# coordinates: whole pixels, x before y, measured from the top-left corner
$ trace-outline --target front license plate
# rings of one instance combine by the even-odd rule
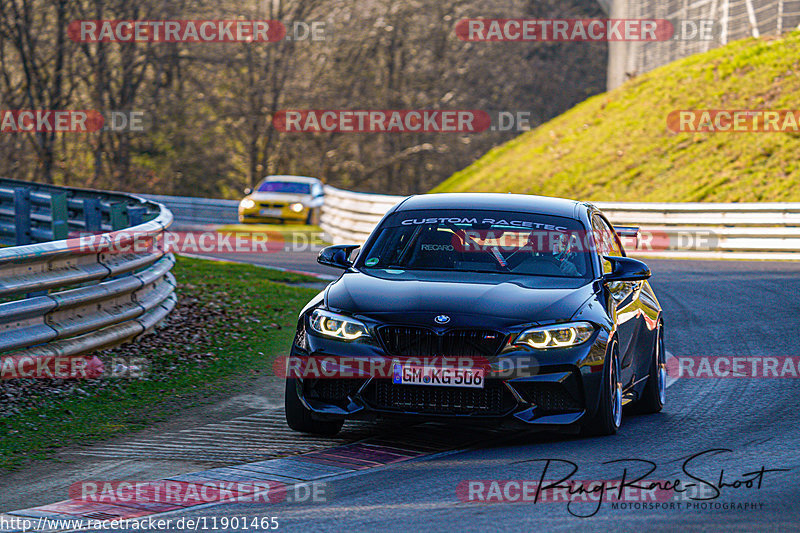
[[[484,369],[422,366],[395,364],[393,368],[393,384],[405,384],[478,388],[484,388]]]
[[[283,211],[279,208],[264,208],[260,210],[260,214],[261,216],[270,217],[277,217],[281,216],[282,212]]]

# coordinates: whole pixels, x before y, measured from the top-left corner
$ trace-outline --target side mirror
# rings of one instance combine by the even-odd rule
[[[348,259],[352,251],[360,247],[360,245],[333,245],[325,248],[321,250],[316,261],[320,264],[342,269],[348,269],[354,264]]]
[[[638,281],[647,279],[651,276],[651,272],[648,266],[644,263],[635,259],[624,257],[604,256],[603,258],[611,263],[612,267],[612,271],[603,275],[603,280],[607,282],[630,281]]]
[[[248,187],[243,190],[244,194],[248,195],[252,193],[253,192],[252,188]]]

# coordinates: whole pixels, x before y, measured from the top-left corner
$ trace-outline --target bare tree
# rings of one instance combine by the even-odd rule
[[[470,109],[490,112],[528,110],[534,127],[604,88],[606,49],[601,43],[494,43],[461,41],[453,31],[458,20],[470,17],[602,17],[595,0],[367,0],[171,0],[0,0],[0,100],[8,109],[95,109],[99,111],[144,111],[150,119],[144,132],[106,130],[92,134],[72,135],[47,132],[0,136],[0,173],[120,189],[211,196],[234,196],[269,172],[315,175],[335,185],[389,193],[423,192],[519,132],[487,131],[480,133],[285,133],[276,130],[271,119],[281,109]],[[294,23],[323,22],[324,41],[287,39],[272,43],[74,43],[65,32],[71,20],[199,19],[279,19],[292,33]]]
[[[2,74],[3,100],[16,109],[26,107],[32,110],[61,110],[68,104],[74,87],[69,63],[73,47],[66,36],[66,29],[73,2],[69,0],[3,0],[0,4],[0,64],[3,70]],[[55,153],[57,133],[53,131],[37,131],[28,134],[37,157],[34,177],[49,183],[53,181],[56,153]]]

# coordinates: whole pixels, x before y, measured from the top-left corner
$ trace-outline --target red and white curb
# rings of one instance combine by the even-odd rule
[[[260,495],[267,501],[272,501],[267,494],[271,490],[256,487],[279,487],[284,495],[297,485],[354,475],[370,469],[383,467],[406,461],[464,449],[496,437],[497,429],[471,428],[455,435],[452,427],[434,425],[422,433],[412,432],[369,438],[359,442],[290,457],[254,462],[179,475],[151,482],[155,485],[170,482],[187,486],[226,482],[231,487],[225,498],[218,501],[185,501],[180,503],[151,501],[130,501],[109,503],[71,499],[45,505],[9,512],[0,516],[0,523],[15,524],[19,526],[0,530],[5,532],[74,530],[76,522],[82,519],[86,522],[128,520],[159,514],[218,505],[227,501],[239,501],[247,497],[254,499]],[[22,525],[20,520],[27,520],[27,530]],[[59,522],[66,525],[52,527]]]

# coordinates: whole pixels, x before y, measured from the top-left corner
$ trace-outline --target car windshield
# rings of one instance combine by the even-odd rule
[[[425,270],[500,273],[520,275],[584,278],[591,276],[590,251],[594,250],[593,241],[578,220],[560,217],[523,213],[488,211],[407,211],[395,213],[385,220],[378,232],[376,240],[359,257],[358,266],[365,269]]]
[[[271,192],[297,194],[310,194],[310,184],[298,182],[276,181],[266,181],[258,185],[257,192]]]

